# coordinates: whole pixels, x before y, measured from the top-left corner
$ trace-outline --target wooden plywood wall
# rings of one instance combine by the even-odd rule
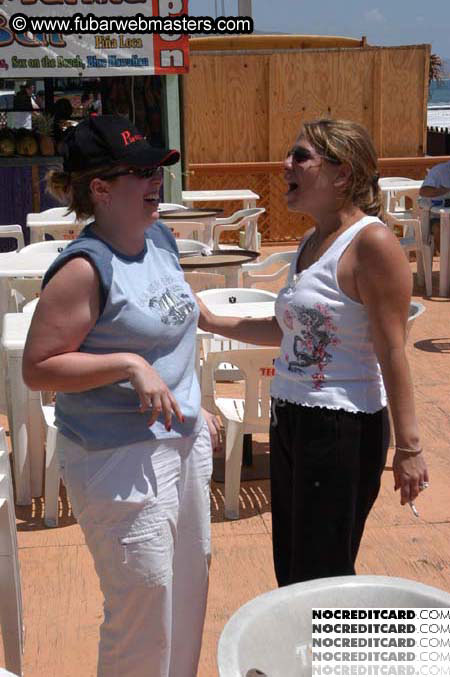
[[[411,48],[382,50],[381,54],[382,58],[382,138],[381,157],[403,157],[420,156],[426,153],[426,124],[428,89],[429,46]]]
[[[279,160],[285,153],[300,129],[302,122],[323,117],[351,119],[371,128],[372,70],[373,54],[360,50],[336,50],[330,51],[322,50],[291,54],[274,54],[270,62],[270,81],[271,85],[270,110],[270,160]]]
[[[253,55],[245,57],[239,55],[226,57],[211,55],[198,58],[196,54],[190,67],[190,75],[183,78],[185,82],[184,103],[184,117],[185,135],[189,162],[254,162],[266,159],[269,142],[268,113],[269,89],[269,56]]]
[[[300,128],[302,121],[324,116],[354,120],[364,125],[371,134],[380,157],[410,157],[422,155],[426,150],[426,111],[429,44],[403,47],[314,50],[293,50],[280,53],[228,54],[192,53],[190,74],[184,77],[184,124],[188,163],[251,162],[276,161],[282,159]]]

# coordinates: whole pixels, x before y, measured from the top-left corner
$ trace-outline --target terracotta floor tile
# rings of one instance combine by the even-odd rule
[[[385,575],[397,577],[407,578],[450,591],[450,565],[449,550],[450,524],[441,525],[417,524],[418,525],[367,528],[364,537],[357,563],[357,571],[361,574],[370,574]]]

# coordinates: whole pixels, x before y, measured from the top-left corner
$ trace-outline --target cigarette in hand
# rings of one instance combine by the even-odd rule
[[[419,516],[419,514],[413,501],[409,501],[409,503],[408,503],[414,516],[418,518]]]

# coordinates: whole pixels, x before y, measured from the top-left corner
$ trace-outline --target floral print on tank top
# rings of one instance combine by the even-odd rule
[[[295,325],[300,324],[298,331],[294,337],[293,346],[293,358],[286,353],[284,358],[288,365],[289,371],[304,374],[307,368],[317,367],[311,377],[314,389],[318,390],[322,389],[325,378],[325,368],[333,359],[332,355],[327,351],[327,347],[339,345],[340,341],[336,335],[337,329],[332,320],[330,307],[326,304],[318,303],[311,307],[289,304],[289,308],[284,312],[283,320],[286,326],[292,331],[296,329]]]

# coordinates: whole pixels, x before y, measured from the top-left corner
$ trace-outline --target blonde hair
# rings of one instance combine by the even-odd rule
[[[68,212],[74,211],[78,219],[86,219],[94,215],[94,204],[91,193],[90,184],[93,179],[100,176],[107,176],[111,170],[111,166],[104,166],[89,170],[68,173],[61,170],[50,170],[45,176],[47,192],[54,197],[61,203],[67,205]]]
[[[352,174],[343,196],[346,204],[351,203],[357,206],[368,215],[378,216],[382,214],[382,198],[381,191],[378,185],[378,175],[377,156],[371,139],[365,128],[355,122],[343,120],[321,119],[304,123],[301,133],[320,155],[331,162],[338,163],[345,163],[350,166]]]

